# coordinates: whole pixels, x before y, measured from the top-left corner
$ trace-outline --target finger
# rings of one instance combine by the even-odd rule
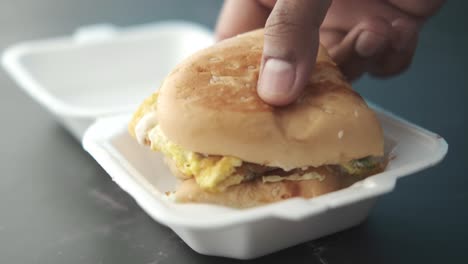
[[[344,38],[347,34],[347,32],[339,30],[333,29],[328,29],[322,26],[319,31],[320,37],[320,43],[326,47],[329,52],[331,48],[332,48],[339,44]]]
[[[374,61],[368,68],[369,73],[374,76],[382,78],[385,77],[389,77],[400,73],[406,70],[410,65],[416,49],[418,39],[418,35],[414,35],[412,39],[409,40],[409,43],[404,50],[396,50],[391,48],[379,58]]]
[[[397,51],[403,51],[406,49],[411,49],[411,45],[413,44],[415,36],[417,36],[422,26],[422,21],[406,19],[407,18],[398,18],[392,22],[392,27],[396,33],[393,38],[392,43],[393,48]]]
[[[327,28],[331,28],[348,32],[365,18],[371,16],[375,16],[390,22],[400,18],[412,18],[413,16],[393,5],[386,3],[390,0],[364,0],[354,1],[338,0],[332,2],[332,4],[323,23],[323,27]],[[412,2],[407,0],[402,0],[405,1]]]
[[[422,17],[426,17],[434,15],[442,6],[445,2],[445,0],[414,0],[410,1],[406,0],[389,0],[390,3],[404,12],[410,14],[414,16]]]
[[[370,74],[377,77],[389,77],[402,72],[408,68],[411,63],[416,47],[417,47],[418,33],[422,25],[422,21],[416,20],[411,20],[403,18],[399,18],[392,22],[392,27],[394,32],[392,41],[392,45],[383,52],[380,57],[374,58],[368,68]]]
[[[264,27],[265,23],[270,12],[270,9],[269,9],[255,0],[226,0],[220,13],[215,32],[216,39],[219,40],[225,39],[247,31],[259,28]]]
[[[340,65],[339,66],[342,72],[349,81],[353,81],[358,79],[365,73],[367,68],[368,68],[369,60],[364,58],[359,57],[355,57],[355,58],[349,60],[345,62]]]
[[[353,28],[351,30],[340,43],[330,48],[329,53],[335,60],[337,64],[341,64],[357,56],[365,58],[373,56],[384,49],[387,44],[391,41],[393,32],[391,25],[387,21],[377,17],[370,17],[364,19]]]
[[[393,28],[386,20],[376,17],[370,17],[364,19],[353,28],[351,30],[341,41],[337,42],[338,37],[337,34],[345,34],[341,32],[323,29],[321,34],[325,37],[325,41],[329,41],[331,44],[331,39],[335,39],[335,44],[329,47],[329,52],[331,56],[340,67],[347,78],[351,80],[359,77],[366,69],[369,61],[373,58],[377,57],[389,47],[393,38],[394,32]]]
[[[275,5],[269,17],[265,26],[265,36],[262,63],[258,87],[259,96],[266,102],[273,105],[285,105],[294,101],[299,95],[303,89],[309,77],[316,59],[318,47],[319,29],[330,3],[330,0],[278,0]]]
[[[341,70],[348,80],[353,80],[359,78],[365,70],[367,66],[367,60],[355,54],[347,57],[347,60],[340,62],[339,66]],[[335,30],[329,30],[321,29],[320,34],[320,42],[329,50],[338,45],[345,37],[347,33]]]

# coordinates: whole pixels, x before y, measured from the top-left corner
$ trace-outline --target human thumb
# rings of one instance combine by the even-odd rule
[[[330,0],[278,0],[275,5],[266,23],[264,34],[265,36],[262,63],[257,91],[261,99],[269,104],[280,106],[290,104],[299,96],[307,82],[314,65],[319,44],[319,29],[330,4]]]

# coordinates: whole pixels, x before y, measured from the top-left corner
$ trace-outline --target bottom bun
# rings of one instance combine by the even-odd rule
[[[231,207],[242,208],[252,207],[275,202],[295,197],[311,198],[344,188],[362,179],[358,177],[355,178],[351,176],[338,175],[330,173],[321,181],[317,179],[294,181],[285,180],[277,182],[263,182],[261,178],[229,187],[224,192],[209,192],[202,190],[193,178],[182,181],[173,197],[176,202],[187,203],[205,203],[222,205]]]

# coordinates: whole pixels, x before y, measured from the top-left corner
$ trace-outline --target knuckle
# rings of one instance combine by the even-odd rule
[[[277,35],[282,36],[286,35],[290,37],[291,35],[295,36],[309,32],[318,32],[324,18],[330,2],[329,0],[322,0],[317,3],[315,1],[307,0],[278,0],[275,5],[270,15],[267,20],[265,27],[265,31],[273,36]]]
[[[286,17],[286,14],[282,13],[276,15],[272,17],[273,19],[268,21],[265,27],[264,33],[265,41],[269,45],[265,45],[264,52],[274,57],[280,57],[292,61],[297,60],[297,54],[304,50],[304,44],[301,38],[307,33],[303,31],[300,25]]]
[[[272,13],[268,19],[265,28],[266,34],[275,36],[279,36],[294,32],[301,30],[301,25],[294,21],[291,17],[288,11],[284,10],[279,10],[279,11]]]
[[[388,35],[392,32],[392,27],[390,23],[385,19],[380,17],[374,16],[369,16],[362,18],[363,19],[359,22],[359,26],[360,26],[362,30],[366,30],[378,33],[384,35]]]
[[[265,27],[265,33],[264,33],[266,37],[275,38],[283,38],[287,36],[285,35],[292,35],[298,33],[299,33],[300,29],[299,30],[299,25],[292,23],[291,23],[284,21],[279,21],[272,23],[268,23]]]
[[[417,0],[413,1],[395,0],[389,0],[393,5],[409,15],[419,17],[426,18],[435,14],[442,6],[447,0]]]

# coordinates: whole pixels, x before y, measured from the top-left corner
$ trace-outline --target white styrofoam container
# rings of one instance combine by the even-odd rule
[[[244,259],[255,258],[306,241],[336,232],[358,224],[365,219],[377,198],[393,189],[397,179],[432,166],[441,161],[447,152],[448,146],[444,139],[439,136],[392,115],[374,106],[385,131],[386,145],[391,147],[391,160],[385,171],[355,184],[348,188],[311,199],[296,198],[274,204],[248,209],[233,209],[215,205],[195,204],[177,204],[167,199],[164,192],[174,190],[176,181],[163,162],[161,154],[153,152],[139,145],[128,135],[127,126],[130,116],[124,115],[99,120],[87,130],[83,142],[84,147],[109,174],[118,185],[132,196],[143,209],[158,222],[169,227],[197,252],[204,254]]]
[[[203,254],[245,259],[253,258],[356,225],[366,218],[377,198],[393,189],[397,179],[436,164],[445,156],[448,146],[443,138],[396,117],[374,106],[385,131],[387,147],[391,145],[393,158],[384,172],[368,178],[348,188],[312,199],[297,198],[269,205],[243,210],[203,204],[175,204],[167,199],[163,192],[175,190],[175,179],[163,163],[161,155],[138,145],[128,134],[126,129],[130,114],[140,102],[157,88],[164,77],[181,59],[201,48],[210,45],[213,41],[212,33],[202,27],[187,22],[174,21],[163,23],[120,29],[110,25],[99,25],[80,29],[73,36],[20,44],[6,50],[3,56],[3,66],[25,91],[55,114],[77,139],[81,139],[85,131],[83,146],[124,190],[128,192],[151,217],[175,231],[191,248]]]
[[[27,93],[52,112],[75,137],[80,141],[84,132],[97,118],[120,113],[127,113],[134,110],[139,103],[159,86],[161,82],[174,66],[184,58],[196,51],[212,44],[214,40],[211,32],[202,26],[185,21],[169,21],[153,24],[124,28],[106,24],[92,25],[79,28],[73,35],[38,41],[17,44],[9,48],[2,55],[2,65],[13,78]]]

